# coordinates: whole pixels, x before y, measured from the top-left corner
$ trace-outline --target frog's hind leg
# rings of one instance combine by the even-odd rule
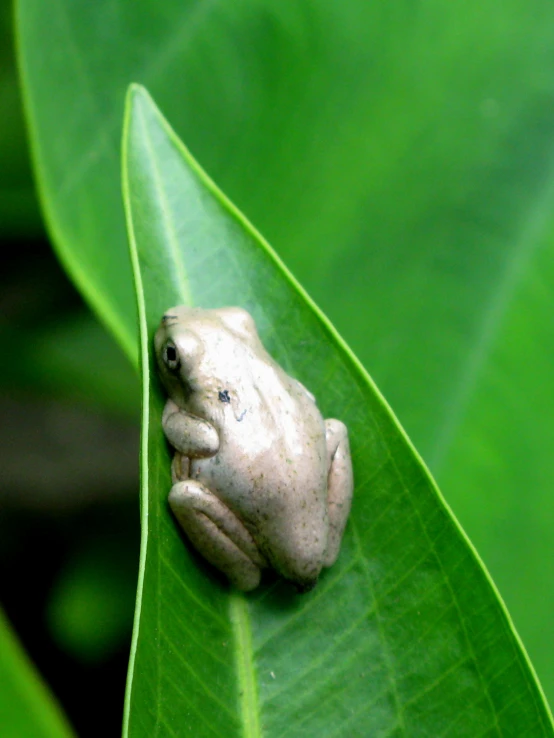
[[[327,448],[329,461],[328,486],[328,506],[329,526],[328,541],[324,565],[330,567],[337,559],[344,530],[350,510],[353,490],[353,477],[347,428],[342,422],[334,419],[325,420]]]
[[[200,482],[193,480],[186,480],[174,483],[169,496],[169,504],[180,525],[196,549],[212,564],[224,573],[236,587],[247,592],[259,585],[261,569],[265,564],[251,535],[240,521],[219,498]]]

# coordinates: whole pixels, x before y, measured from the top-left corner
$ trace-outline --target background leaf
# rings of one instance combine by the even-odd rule
[[[1,0],[0,5],[0,119],[3,123],[0,127],[0,239],[16,235],[32,236],[42,232],[42,224],[35,191],[33,185],[28,151],[12,40],[13,10],[13,3]]]
[[[554,656],[550,624],[553,618],[554,515],[552,433],[554,335],[551,330],[554,241],[551,215],[554,75],[554,9],[548,0],[471,0],[462,4],[433,0],[424,4],[321,0],[244,0],[233,2],[97,0],[86,5],[68,0],[47,4],[34,0],[17,0],[20,55],[37,172],[50,227],[62,258],[95,307],[114,329],[130,355],[135,351],[134,307],[119,190],[119,138],[124,90],[133,79],[148,84],[178,131],[221,186],[261,229],[367,365],[440,482],[444,492],[488,564],[508,604],[548,693],[554,694]]]
[[[33,325],[7,324],[0,326],[0,339],[11,349],[0,357],[0,382],[9,394],[21,391],[51,396],[103,409],[115,416],[137,419],[139,415],[139,384],[137,374],[122,354],[119,347],[113,339],[88,311],[77,311],[61,320],[46,320],[39,323],[33,318]],[[14,362],[13,357],[23,355],[30,344],[33,348],[33,361],[28,363]]]
[[[57,705],[19,645],[2,611],[0,611],[0,724],[4,738],[20,738],[24,736],[31,738],[70,738],[73,734]]]
[[[178,141],[144,91],[136,87],[130,91],[124,136],[123,182],[139,304],[144,391],[142,471],[143,479],[141,580],[126,713],[127,735],[176,734],[193,729],[196,735],[286,736],[392,735],[396,734],[457,736],[480,735],[547,736],[553,733],[550,715],[504,611],[467,541],[446,510],[423,466],[360,365],[238,212],[225,200]],[[356,485],[353,511],[338,564],[323,574],[317,589],[301,598],[285,582],[272,583],[248,596],[229,590],[212,571],[188,553],[167,508],[170,456],[160,426],[163,398],[153,375],[152,337],[161,315],[171,304],[188,302],[210,308],[237,303],[252,311],[265,344],[282,365],[316,393],[325,416],[336,415],[347,423],[351,436]]]

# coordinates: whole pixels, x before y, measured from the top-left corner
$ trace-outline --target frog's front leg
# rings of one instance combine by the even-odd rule
[[[171,446],[184,456],[190,458],[204,458],[214,456],[219,449],[219,437],[216,429],[207,421],[191,414],[180,408],[176,403],[169,399],[164,408],[162,419],[162,426],[166,437]]]
[[[195,548],[212,564],[224,573],[235,586],[244,591],[249,591],[258,586],[261,575],[261,568],[267,565],[260,553],[255,542],[243,524],[225,504],[204,485],[198,481],[189,479],[175,483],[170,492],[169,503],[176,518]]]
[[[353,476],[347,428],[342,422],[334,419],[325,420],[327,448],[329,461],[328,484],[328,510],[329,524],[328,541],[324,564],[327,567],[331,566],[337,559],[344,530],[351,506],[353,486]]]

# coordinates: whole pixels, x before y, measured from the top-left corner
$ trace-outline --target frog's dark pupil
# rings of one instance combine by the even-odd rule
[[[169,362],[173,362],[177,359],[176,351],[175,347],[171,346],[168,346],[166,350],[167,361]]]

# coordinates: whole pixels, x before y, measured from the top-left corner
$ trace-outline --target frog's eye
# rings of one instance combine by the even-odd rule
[[[174,371],[178,369],[180,364],[179,356],[175,345],[172,341],[168,341],[165,345],[163,349],[163,359],[165,364],[170,371]]]

